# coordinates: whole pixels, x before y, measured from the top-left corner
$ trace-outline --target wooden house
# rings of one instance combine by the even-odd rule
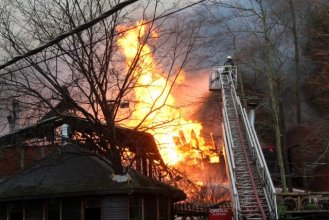
[[[93,129],[85,125],[86,121],[70,117],[50,117],[31,126],[13,131],[6,135],[0,137],[0,220],[96,220],[100,219],[109,220],[165,220],[173,218],[173,203],[185,199],[185,193],[177,188],[165,184],[153,175],[152,161],[157,160],[161,162],[161,157],[156,147],[153,137],[145,132],[138,132],[123,128],[116,128],[123,144],[128,145],[132,152],[141,155],[135,160],[135,165],[128,169],[125,175],[113,179],[113,171],[111,161],[88,147],[69,141],[63,144],[55,131],[64,123],[70,125],[71,129]],[[152,155],[152,159],[142,157],[146,154]]]

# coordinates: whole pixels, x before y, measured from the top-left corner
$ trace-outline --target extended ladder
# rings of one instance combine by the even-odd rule
[[[253,126],[249,122],[245,109],[242,106],[235,90],[237,75],[236,68],[219,67],[211,68],[209,84],[212,91],[220,90],[223,102],[222,106],[223,126],[225,150],[225,156],[227,168],[231,184],[232,202],[233,211],[235,219],[263,219],[278,219],[277,211],[275,191],[259,142]]]

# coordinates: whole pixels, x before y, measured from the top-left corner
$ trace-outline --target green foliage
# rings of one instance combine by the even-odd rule
[[[318,207],[315,203],[311,202],[309,203],[304,206],[304,210],[318,210],[319,208]]]
[[[283,202],[278,202],[277,205],[278,213],[280,217],[285,216],[287,209],[287,208],[284,204]]]

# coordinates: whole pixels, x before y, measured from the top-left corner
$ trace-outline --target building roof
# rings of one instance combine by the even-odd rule
[[[41,198],[88,195],[130,194],[135,193],[164,194],[170,197],[175,201],[183,200],[186,196],[184,192],[174,187],[169,186],[161,182],[142,175],[133,170],[129,170],[128,175],[130,177],[129,181],[123,182],[117,182],[112,180],[113,170],[111,166],[111,162],[102,157],[84,150],[76,145],[68,144],[58,149],[60,150],[43,159],[26,169],[0,183],[0,201],[19,200]]]
[[[21,140],[19,141],[22,142],[33,139],[38,138],[42,139],[46,137],[51,137],[54,133],[54,129],[64,124],[69,124],[71,130],[83,133],[86,132],[93,132],[96,128],[90,122],[85,119],[74,116],[51,116],[53,117],[46,118],[30,126],[25,127],[11,132],[7,134],[0,137],[0,149],[3,149],[9,146],[13,146],[17,145],[17,140]],[[163,163],[161,156],[153,136],[147,132],[139,131],[118,126],[115,126],[115,130],[118,141],[118,145],[121,147],[128,147],[132,152],[136,152],[136,149],[139,149],[143,152],[152,154],[153,159],[158,160]]]

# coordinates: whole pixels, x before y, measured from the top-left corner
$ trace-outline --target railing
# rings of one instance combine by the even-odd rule
[[[199,206],[189,203],[175,203],[174,206],[174,211],[175,215],[180,216],[190,215],[193,216],[208,216],[209,214],[210,208],[208,207]]]
[[[231,184],[232,200],[233,204],[232,205],[232,210],[235,217],[240,216],[241,210],[239,198],[238,193],[235,182],[236,178],[235,177],[235,173],[234,152],[234,147],[232,135],[229,121],[227,113],[226,104],[227,101],[224,94],[224,89],[222,89],[222,93],[223,105],[223,130],[225,133],[225,135],[223,135],[224,139],[225,146],[229,146],[225,148],[225,153],[227,165],[228,172],[230,179],[231,183],[235,183]],[[224,84],[221,77],[220,76],[221,86],[223,88]]]
[[[310,192],[308,193],[278,193],[277,198],[278,196],[278,201],[285,210],[283,211],[287,214],[291,213],[310,212],[314,212],[312,213],[319,212],[317,213],[324,212],[329,212],[329,192]]]
[[[276,194],[274,186],[272,182],[270,174],[257,137],[254,127],[250,123],[247,116],[245,109],[243,108],[239,98],[237,95],[235,90],[237,75],[236,69],[231,68],[227,76],[229,80],[231,88],[231,93],[233,97],[234,103],[237,111],[240,113],[246,133],[249,149],[253,158],[256,163],[257,169],[260,177],[264,186],[264,192],[267,202],[269,205],[270,212],[273,218],[277,219],[278,218],[276,198]],[[222,89],[223,96],[223,113],[225,132],[228,132],[228,138],[226,146],[229,146],[227,151],[230,156],[228,162],[233,164],[233,165],[228,164],[230,173],[232,173],[231,179],[232,183],[235,182],[235,178],[233,157],[233,149],[232,137],[230,136],[231,130],[228,122],[227,111],[225,105],[226,100]],[[236,191],[235,183],[233,187],[233,200],[236,206],[238,207],[233,207],[234,214],[238,214],[239,210],[234,210],[234,208],[240,207],[237,201],[234,200],[238,199],[238,195],[234,195]],[[223,88],[224,83],[221,75],[220,78],[222,88]],[[235,76],[235,81],[231,78]]]
[[[237,70],[236,66],[213,66],[215,67],[211,67],[209,73],[209,90],[212,91],[217,91],[221,89],[222,85],[220,79],[221,74],[226,73],[230,73],[230,77],[234,79],[233,81],[235,85],[236,88],[237,84]]]
[[[227,170],[230,180],[231,183],[235,183],[236,178],[235,177],[235,167],[233,149],[233,140],[230,134],[229,132],[228,137],[228,141],[225,135],[223,135],[224,139],[225,146],[231,145],[229,146],[231,147],[225,147],[225,154],[228,172]],[[234,215],[235,216],[239,216],[241,211],[241,210],[236,184],[231,184],[232,199],[233,205],[232,203],[232,208]],[[228,130],[230,130],[227,115],[224,118],[223,131]]]
[[[177,217],[180,216],[191,216],[195,217],[200,216],[208,217],[210,213],[211,213],[213,209],[219,209],[225,212],[226,212],[231,209],[231,203],[228,201],[223,201],[223,202],[209,206],[205,206],[197,205],[187,202],[179,202],[174,204],[174,213]]]
[[[248,135],[247,135],[251,153],[256,163],[258,173],[263,183],[265,191],[265,195],[268,202],[270,211],[275,218],[278,218],[277,208],[276,197],[276,193],[270,174],[263,154],[255,131],[254,127],[250,125],[245,109],[244,110],[239,100],[239,106],[240,106],[243,117],[245,128]]]
[[[245,109],[243,108],[239,98],[236,94],[235,90],[234,89],[233,93],[243,120],[243,122],[247,136],[248,143],[249,149],[253,158],[253,159],[256,163],[258,173],[263,183],[265,191],[264,190],[266,198],[269,205],[270,213],[276,218],[278,218],[277,209],[276,198],[276,194],[275,190],[269,171],[263,154],[254,128],[250,123],[247,116]]]

